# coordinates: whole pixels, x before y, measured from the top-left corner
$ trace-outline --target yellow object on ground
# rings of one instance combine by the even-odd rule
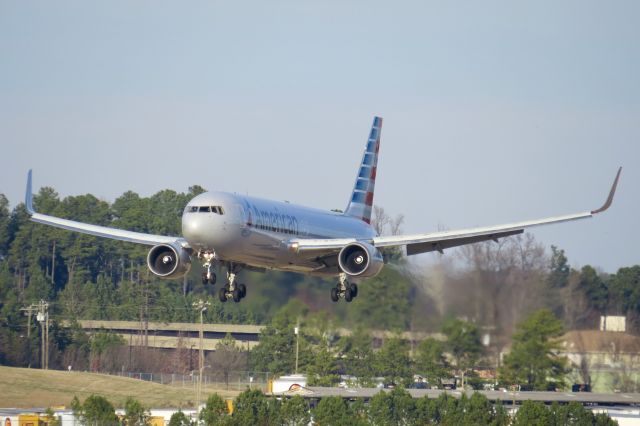
[[[148,418],[148,425],[151,426],[165,426],[165,424],[164,417],[160,416],[152,416]]]
[[[18,426],[43,426],[47,423],[46,422],[42,420],[38,414],[20,414],[18,417]]]

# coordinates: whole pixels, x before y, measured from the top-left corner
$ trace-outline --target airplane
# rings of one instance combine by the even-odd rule
[[[331,288],[330,297],[333,302],[343,299],[350,303],[358,294],[358,284],[362,279],[377,276],[385,265],[385,250],[403,248],[407,256],[436,251],[442,253],[446,249],[520,234],[531,227],[589,218],[608,209],[612,203],[622,168],[619,168],[605,203],[598,209],[579,213],[493,226],[409,235],[378,235],[371,225],[371,220],[382,124],[382,117],[375,117],[358,170],[354,186],[346,208],[344,212],[328,211],[232,193],[210,191],[197,195],[188,202],[182,214],[182,236],[155,235],[84,223],[37,213],[32,204],[32,170],[28,172],[25,202],[31,221],[81,233],[151,246],[147,256],[147,266],[152,273],[161,278],[174,279],[182,277],[189,272],[192,260],[197,259],[203,264],[203,283],[216,284],[215,266],[222,266],[227,272],[227,281],[218,293],[220,302],[231,300],[238,302],[247,295],[246,285],[235,281],[241,269],[261,271],[269,269],[338,278],[336,287]]]

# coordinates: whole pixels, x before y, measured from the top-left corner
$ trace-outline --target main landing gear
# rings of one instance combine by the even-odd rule
[[[336,287],[331,289],[331,300],[336,303],[340,298],[344,298],[346,302],[350,303],[357,296],[358,292],[358,288],[356,284],[348,282],[347,277],[345,273],[341,273],[339,277],[340,280]]]
[[[228,282],[224,287],[220,288],[218,293],[219,299],[223,303],[230,299],[237,303],[246,296],[247,289],[245,284],[240,283],[236,284],[235,281],[236,275],[240,269],[237,265],[229,264],[227,268],[228,270],[227,274]]]

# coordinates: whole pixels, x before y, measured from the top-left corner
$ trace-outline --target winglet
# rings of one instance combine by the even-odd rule
[[[618,171],[610,191],[608,196],[604,204],[599,208],[591,211],[591,214],[595,214],[600,213],[606,210],[611,206],[615,193],[620,175],[621,173],[622,168],[621,166],[618,170]]]
[[[27,211],[32,216],[35,212],[32,202],[32,172],[31,168],[28,172],[26,191],[25,198],[25,204]]]

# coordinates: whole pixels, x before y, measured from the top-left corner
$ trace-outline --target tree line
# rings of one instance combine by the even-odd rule
[[[241,372],[273,377],[297,372],[307,374],[309,385],[326,386],[344,385],[356,387],[395,386],[433,388],[455,387],[457,382],[467,388],[479,389],[518,385],[521,390],[552,390],[568,387],[567,374],[572,370],[566,358],[558,355],[562,330],[561,322],[547,309],[536,311],[520,325],[514,335],[512,348],[499,369],[489,368],[490,376],[481,377],[478,366],[489,365],[487,348],[482,344],[478,327],[473,323],[453,318],[444,323],[440,338],[429,337],[414,344],[397,332],[378,341],[368,329],[358,328],[346,334],[333,328],[325,315],[309,315],[301,302],[292,302],[281,309],[260,335],[258,345],[249,351],[228,334],[206,356],[204,373],[215,381],[228,384],[232,375]],[[76,370],[117,374],[123,371],[190,374],[198,368],[197,356],[193,349],[179,343],[177,348],[171,351],[140,347],[131,347],[121,337],[106,330],[88,335],[77,326],[57,331],[53,335],[66,342],[62,355],[51,360],[49,364],[61,369],[71,365]],[[294,334],[294,327],[299,327],[299,335]]]
[[[346,376],[352,387],[373,387],[381,377],[384,385],[410,387],[422,382],[424,387],[436,387],[442,389],[445,384],[455,384],[457,377],[465,385],[479,390],[498,383],[501,388],[519,384],[521,390],[553,390],[567,387],[566,378],[571,369],[568,360],[559,354],[563,330],[561,321],[548,309],[537,310],[519,324],[513,337],[511,350],[493,377],[481,379],[477,365],[488,365],[486,348],[482,343],[478,325],[455,318],[445,321],[441,331],[442,339],[429,337],[414,345],[399,333],[385,338],[376,349],[374,339],[366,329],[356,328],[349,334],[340,336],[322,316],[304,316],[304,307],[293,302],[278,314],[260,335],[259,344],[248,354],[253,371],[268,371],[276,376],[293,372],[295,367],[295,346],[299,346],[299,371],[306,373],[310,384],[321,386],[335,386]],[[302,338],[298,338],[294,333],[294,327],[299,327]],[[300,318],[306,318],[301,324]]]
[[[35,318],[26,318],[23,309],[42,300],[48,301],[49,307],[52,368],[64,368],[68,358],[80,365],[90,364],[92,349],[88,338],[77,327],[65,328],[61,324],[82,319],[177,322],[194,322],[198,319],[192,303],[202,298],[212,303],[204,318],[207,323],[230,323],[257,324],[266,323],[292,297],[326,301],[318,309],[329,307],[327,283],[321,279],[290,273],[267,273],[243,272],[242,279],[255,284],[251,286],[251,297],[240,304],[222,304],[216,299],[215,287],[202,284],[199,264],[194,264],[190,274],[179,280],[160,280],[148,271],[146,264],[147,247],[65,231],[31,222],[22,203],[10,210],[7,198],[0,193],[0,363],[5,365],[39,366],[40,327]],[[129,190],[110,204],[90,194],[60,198],[53,188],[43,187],[34,197],[34,207],[41,213],[95,224],[163,235],[180,235],[181,214],[189,199],[205,190],[194,185],[186,193],[164,190],[145,198]],[[410,281],[396,271],[389,271],[385,276],[371,281],[372,298],[349,312],[343,307],[333,307],[337,316],[344,319],[372,322],[367,314],[377,299],[383,296],[388,281],[401,295],[410,293]],[[387,319],[379,324],[392,328],[405,328],[409,321],[406,315],[389,315],[393,312],[408,312],[409,297],[402,297],[396,303],[388,304],[379,315]]]
[[[236,426],[271,425],[306,426],[310,424],[338,426],[345,425],[405,426],[424,425],[455,425],[530,426],[581,425],[607,426],[618,424],[605,413],[595,414],[578,403],[572,402],[566,405],[555,403],[548,407],[541,402],[525,401],[514,415],[510,415],[500,402],[492,403],[480,393],[473,393],[470,397],[463,393],[458,399],[445,393],[433,400],[426,397],[415,399],[405,390],[397,388],[387,392],[381,391],[366,402],[360,398],[346,400],[341,397],[326,397],[311,402],[298,395],[282,399],[265,396],[260,390],[246,390],[233,399],[233,410],[231,414],[226,403],[218,394],[211,394],[194,420],[179,410],[170,417],[169,426],[222,425]],[[83,425],[118,426],[143,426],[149,424],[149,414],[140,403],[130,397],[125,404],[125,414],[120,419],[116,415],[113,405],[102,396],[89,396],[83,403],[74,398],[73,410]]]
[[[324,333],[305,336],[310,348],[317,348],[317,360],[328,359],[336,355],[353,357],[352,366],[368,356],[365,343],[373,330],[455,333],[445,330],[459,318],[479,336],[491,335],[490,345],[482,350],[482,357],[447,347],[449,367],[459,371],[471,361],[497,355],[517,338],[517,327],[534,311],[547,307],[565,330],[597,327],[600,315],[625,314],[630,332],[637,332],[640,320],[640,266],[636,265],[608,274],[588,265],[572,270],[565,252],[557,247],[546,248],[529,234],[460,248],[451,255],[435,255],[433,264],[423,269],[408,264],[399,252],[390,254],[391,264],[380,275],[361,284],[362,296],[349,305],[329,302],[327,281],[297,274],[270,272],[263,274],[245,271],[240,278],[250,284],[250,296],[240,304],[222,304],[216,300],[214,287],[202,285],[198,264],[184,279],[172,281],[157,280],[146,268],[146,247],[78,234],[29,222],[23,203],[10,210],[7,198],[0,194],[0,364],[20,366],[39,366],[39,325],[34,317],[29,322],[21,309],[42,299],[49,301],[52,324],[50,332],[52,368],[65,368],[70,359],[76,365],[106,365],[109,353],[121,351],[116,344],[95,343],[77,327],[61,327],[61,323],[85,319],[179,322],[195,322],[197,313],[191,306],[198,298],[212,302],[205,314],[205,322],[268,324],[264,340],[250,358],[250,367],[283,372],[284,361],[270,361],[263,355],[269,338],[286,338],[277,331],[301,320]],[[185,194],[167,189],[145,198],[129,190],[110,204],[90,194],[61,198],[52,188],[44,187],[34,197],[35,208],[42,213],[108,226],[158,234],[179,235],[181,213],[189,199],[205,190],[194,185]],[[382,232],[399,233],[403,218],[392,219],[378,207],[373,224]],[[339,344],[348,349],[338,349],[332,329],[350,328],[355,332]],[[444,342],[429,339],[423,352],[436,359]],[[284,322],[279,312],[291,310],[290,300],[300,312]],[[332,366],[315,365],[318,371],[334,371]],[[362,362],[363,370],[376,363]],[[419,354],[418,348],[410,347],[411,354]],[[398,348],[409,344],[396,342]]]

